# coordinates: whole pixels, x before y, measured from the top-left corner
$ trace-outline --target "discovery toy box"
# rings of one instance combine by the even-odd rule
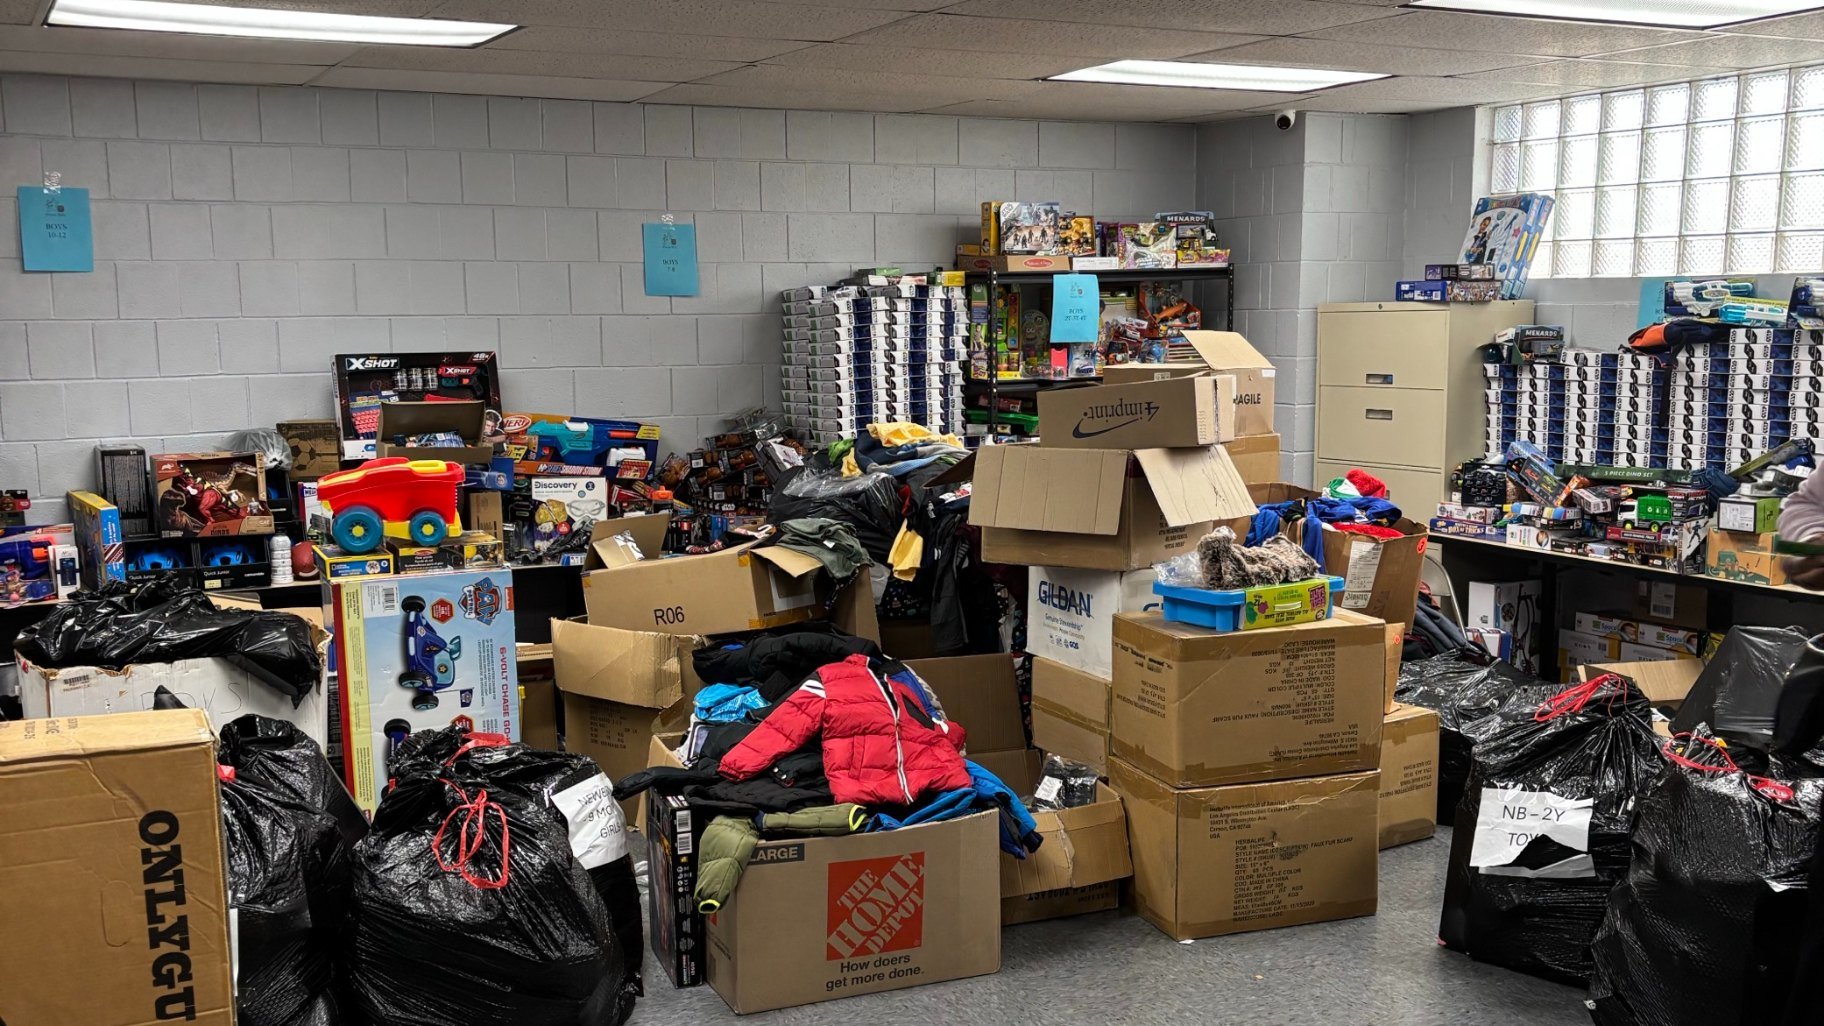
[[[499,733],[517,741],[520,730],[512,575],[507,569],[360,579],[331,585],[341,690],[341,727],[347,783],[358,804],[369,812],[376,808],[385,785],[390,752],[410,733],[458,724],[478,732]]]

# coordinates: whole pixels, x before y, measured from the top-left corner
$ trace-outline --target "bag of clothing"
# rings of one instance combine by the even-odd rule
[[[1806,646],[1807,633],[1790,627],[1740,626],[1730,629],[1674,716],[1673,733],[1691,733],[1704,724],[1718,737],[1765,752],[1773,747],[1775,713],[1790,670]]]
[[[862,547],[877,564],[887,565],[893,542],[904,519],[904,509],[899,482],[890,474],[877,471],[846,478],[836,471],[816,470],[805,466],[776,484],[766,520],[774,525],[801,518],[824,518],[846,524],[851,527]]]
[[[348,976],[355,1006],[369,1021],[396,1026],[618,1026],[630,1016],[638,989],[639,948],[627,950],[623,938],[640,936],[638,892],[617,897],[612,913],[596,870],[619,863],[633,883],[619,809],[608,796],[608,782],[587,758],[533,750],[495,736],[466,734],[451,728],[412,736],[402,743],[393,761],[394,781],[375,814],[372,833],[357,849],[349,937]]]
[[[1396,687],[1395,699],[1404,704],[1430,709],[1438,713],[1440,720],[1440,749],[1437,797],[1437,818],[1440,823],[1451,823],[1461,800],[1470,769],[1473,746],[1477,740],[1502,724],[1496,715],[1507,710],[1522,718],[1530,718],[1537,705],[1562,690],[1561,686],[1532,676],[1472,645],[1442,655],[1403,664]]]
[[[1790,784],[1746,774],[1706,730],[1668,745],[1669,764],[1639,804],[1632,837],[1632,860],[1625,880],[1609,894],[1606,917],[1594,939],[1590,1008],[1597,1026],[1754,1026],[1777,1021],[1795,977],[1798,934],[1806,912],[1808,868],[1817,848],[1824,782],[1808,779]]]
[[[318,747],[289,723],[248,715],[223,728],[220,750],[221,801],[230,906],[236,923],[237,978],[236,995],[237,1021],[244,1026],[337,1026],[341,1021],[334,970],[350,888],[350,840],[331,805],[353,802],[332,775]],[[241,744],[241,738],[259,737],[263,743]],[[321,785],[334,784],[333,795]]]
[[[1647,699],[1631,681],[1612,673],[1562,691],[1523,718],[1506,709],[1496,717],[1501,725],[1475,744],[1469,780],[1456,813],[1439,934],[1442,944],[1481,961],[1573,985],[1586,985],[1591,973],[1590,943],[1605,914],[1607,894],[1627,873],[1630,858],[1629,835],[1635,804],[1664,766]]]

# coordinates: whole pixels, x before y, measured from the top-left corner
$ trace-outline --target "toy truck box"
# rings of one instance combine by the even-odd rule
[[[167,538],[273,534],[276,525],[267,500],[263,457],[249,452],[160,453],[152,457],[154,509],[160,535]]]
[[[377,806],[386,782],[391,751],[410,733],[458,724],[476,732],[499,733],[517,741],[520,730],[513,581],[510,569],[350,580],[332,584],[346,783],[360,807],[371,813]]]
[[[341,441],[341,457],[347,461],[374,458],[382,403],[397,402],[481,401],[488,412],[482,441],[498,444],[501,403],[498,356],[493,352],[464,353],[403,353],[341,354],[334,357],[337,426]]]

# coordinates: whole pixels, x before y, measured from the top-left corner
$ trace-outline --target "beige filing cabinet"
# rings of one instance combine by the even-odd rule
[[[1358,466],[1387,482],[1392,498],[1413,519],[1422,521],[1432,515],[1431,506],[1448,497],[1448,474],[1462,461],[1484,455],[1485,386],[1479,351],[1502,328],[1533,322],[1534,304],[1529,300],[1480,303],[1363,302],[1319,305],[1315,477],[1319,485]]]

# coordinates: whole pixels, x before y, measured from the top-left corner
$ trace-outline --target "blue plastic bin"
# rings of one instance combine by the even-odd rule
[[[1152,590],[1163,599],[1162,612],[1164,619],[1223,632],[1281,626],[1327,619],[1331,613],[1335,594],[1344,588],[1344,578],[1331,576],[1312,578],[1305,581],[1243,589],[1204,589],[1155,583]],[[1287,589],[1306,589],[1293,609],[1288,607],[1284,597]],[[1321,604],[1315,602],[1313,594],[1321,588]],[[1248,616],[1249,606],[1255,608],[1256,616]]]

